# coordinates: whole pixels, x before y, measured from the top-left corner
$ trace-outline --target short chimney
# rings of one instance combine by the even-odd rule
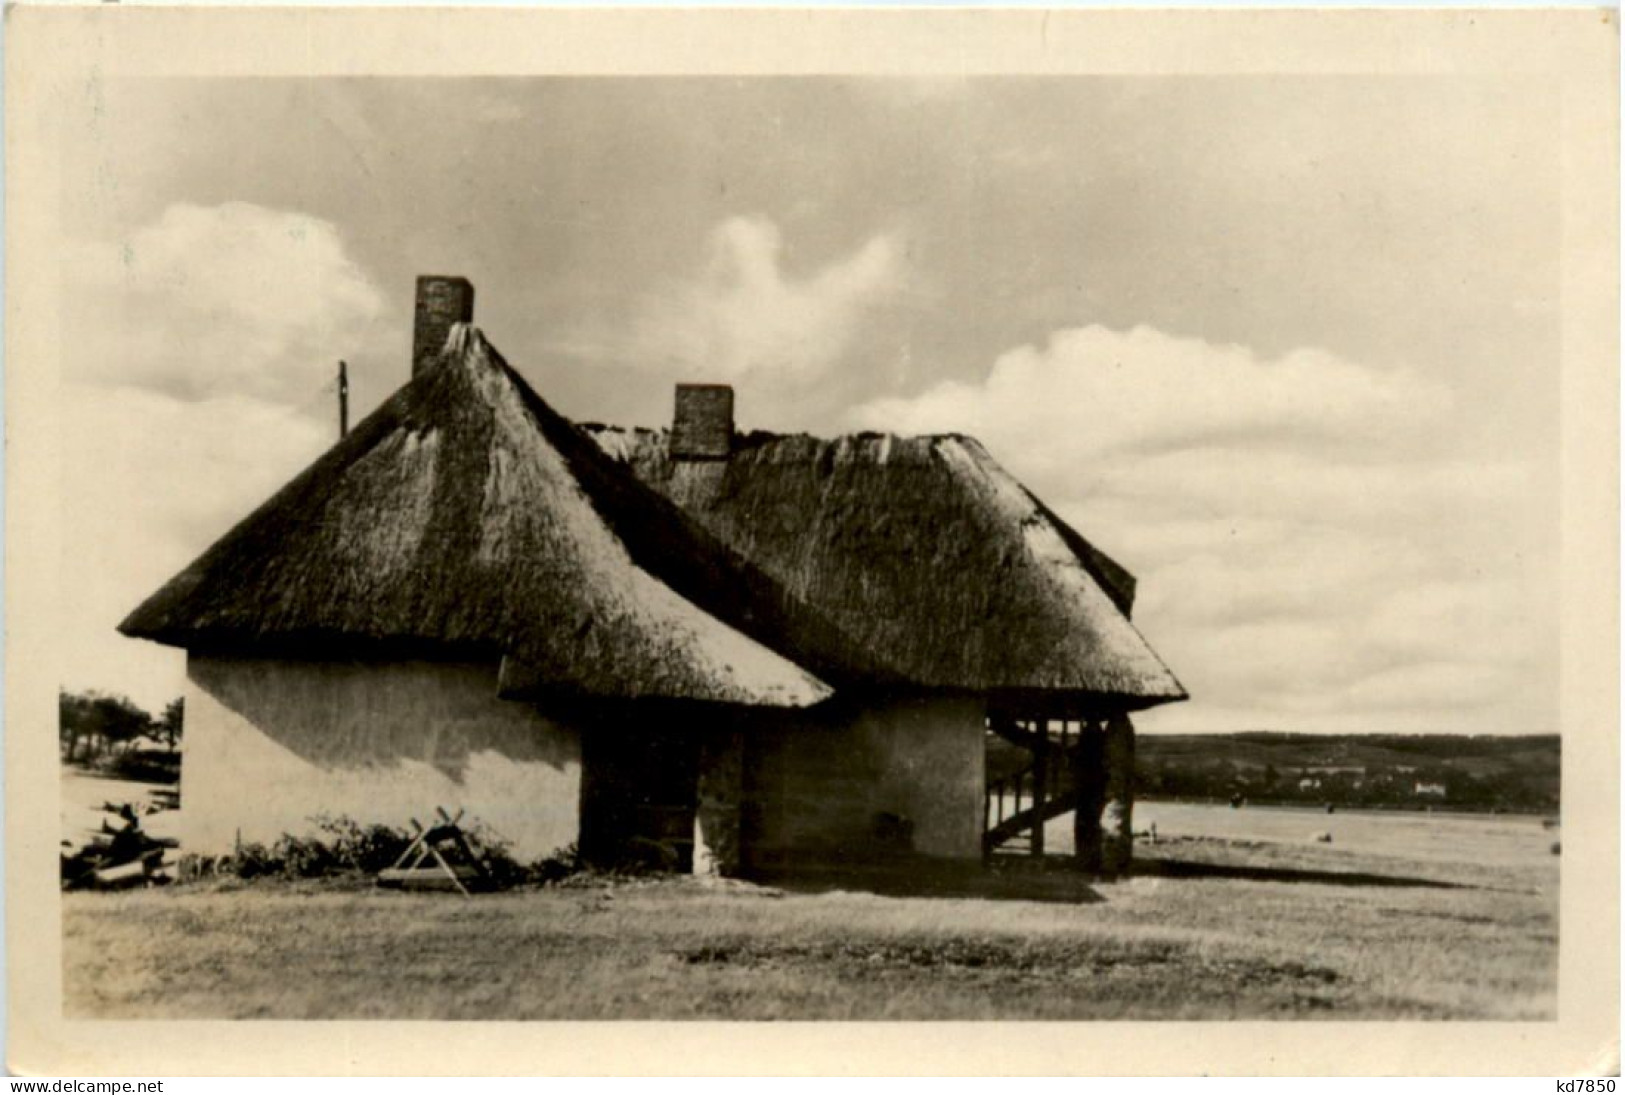
[[[474,287],[466,278],[452,276],[426,275],[417,277],[412,363],[412,377],[416,377],[438,358],[446,342],[451,329],[456,323],[471,323],[473,319]]]
[[[731,454],[733,438],[733,410],[734,394],[731,386],[714,384],[678,384],[675,393],[675,412],[669,450],[673,459],[725,459]]]

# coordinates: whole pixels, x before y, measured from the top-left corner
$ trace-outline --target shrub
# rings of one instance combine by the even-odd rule
[[[544,885],[558,882],[583,871],[584,867],[578,847],[574,842],[534,862],[527,868],[528,881]]]
[[[350,874],[372,876],[396,863],[414,839],[407,831],[380,824],[361,824],[348,817],[323,815],[313,818],[318,835],[308,836],[283,835],[269,847],[256,843],[244,843],[235,854],[218,860],[217,872],[245,879],[274,876],[289,878],[314,878]],[[477,820],[463,828],[471,849],[490,889],[504,889],[523,884],[555,881],[580,871],[581,864],[574,844],[530,865],[521,864],[511,854],[505,840]]]
[[[486,884],[492,889],[507,889],[529,881],[527,869],[513,858],[509,852],[507,842],[487,826],[476,821],[463,830],[479,865],[486,875]]]
[[[392,865],[411,843],[412,837],[406,831],[380,824],[362,825],[350,818],[323,815],[315,818],[318,830],[323,834],[334,859],[341,868],[373,875]]]
[[[315,878],[357,873],[371,875],[391,865],[407,847],[412,837],[404,832],[384,825],[362,825],[346,817],[333,818],[324,816],[314,819],[319,835],[301,836],[285,833],[270,846],[255,842],[242,843],[232,855],[220,857],[214,864],[214,872],[247,879],[275,876],[290,878]],[[197,873],[202,873],[202,860]]]
[[[222,870],[239,878],[248,879],[281,873],[281,863],[273,858],[271,851],[264,845],[256,842],[242,843],[232,855],[222,860]]]
[[[207,862],[191,855],[180,874],[184,878],[201,876],[211,864],[215,873],[250,879],[277,876],[295,880],[346,875],[372,876],[394,864],[414,839],[407,831],[380,824],[363,825],[348,817],[324,815],[313,818],[319,835],[297,836],[285,833],[269,847],[258,843],[243,843],[235,854]],[[506,889],[521,885],[551,885],[582,873],[586,869],[574,842],[526,865],[514,859],[505,840],[477,820],[463,829],[477,862],[485,874],[488,889]]]
[[[178,785],[180,773],[180,754],[134,748],[99,756],[91,765],[94,770],[115,778],[170,785]]]
[[[315,878],[337,873],[344,869],[333,849],[319,839],[297,837],[285,833],[273,846],[270,852],[270,858],[279,874],[289,878]]]

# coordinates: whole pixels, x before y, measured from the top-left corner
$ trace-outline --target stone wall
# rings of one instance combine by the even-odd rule
[[[496,698],[496,666],[423,662],[379,664],[312,663],[262,659],[189,657],[182,795],[185,850],[209,854],[229,853],[237,839],[269,843],[284,833],[310,833],[315,814],[346,815],[360,822],[404,826],[410,817],[427,822],[436,806],[465,811],[510,842],[511,853],[524,860],[545,855],[577,840],[580,786],[580,741],[577,729],[543,717],[533,707]]]

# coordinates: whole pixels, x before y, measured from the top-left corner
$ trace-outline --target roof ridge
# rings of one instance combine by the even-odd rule
[[[859,440],[928,441],[934,443],[953,441],[968,441],[981,446],[981,441],[972,435],[957,431],[915,434],[904,434],[886,431],[864,429],[831,435],[821,435],[803,431],[789,432],[757,428],[736,432],[736,438],[741,440],[760,439],[764,441],[803,440],[821,444],[835,444],[844,441]],[[625,425],[594,420],[584,420],[575,423],[578,427],[593,433],[626,433],[659,435],[670,435],[670,426]]]

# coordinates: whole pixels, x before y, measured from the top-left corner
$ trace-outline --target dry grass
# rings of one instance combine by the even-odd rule
[[[1490,867],[1267,845],[1183,841],[1158,847],[1147,874],[1097,888],[1098,901],[888,897],[852,892],[782,894],[744,887],[715,890],[687,880],[611,888],[559,889],[462,899],[308,884],[202,885],[124,895],[65,894],[67,1010],[73,1016],[116,1017],[494,1019],[636,1019],[1543,1018],[1555,1015],[1557,861]]]

